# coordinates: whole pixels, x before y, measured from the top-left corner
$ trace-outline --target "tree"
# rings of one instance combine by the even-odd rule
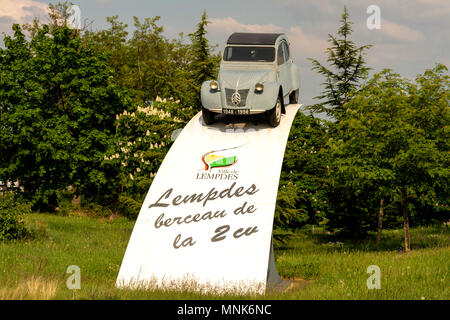
[[[0,194],[0,241],[7,240],[17,239],[23,237],[27,234],[27,230],[25,226],[24,215],[31,213],[31,208],[30,204],[24,202],[16,198],[13,193],[9,192],[4,193]]]
[[[153,18],[145,18],[143,23],[135,16],[134,21],[135,30],[130,40],[131,60],[133,64],[131,69],[135,77],[130,78],[135,82],[131,84],[137,94],[139,101],[144,102],[154,100],[158,94],[166,97],[165,89],[167,86],[167,78],[165,75],[167,65],[166,61],[167,57],[166,44],[166,40],[162,35],[163,27],[156,24],[161,17],[157,16]]]
[[[130,63],[130,49],[128,45],[128,33],[127,29],[128,25],[119,21],[117,16],[107,17],[106,20],[109,25],[109,27],[96,32],[86,31],[83,37],[83,41],[94,47],[99,52],[106,54],[108,65],[114,70],[114,79],[117,84],[122,87],[128,86],[131,84],[127,80],[130,74],[129,61]]]
[[[180,33],[178,38],[172,40],[169,44],[168,55],[169,69],[168,76],[170,76],[170,80],[168,83],[169,95],[174,97],[175,99],[179,99],[183,105],[196,106],[199,100],[199,93],[195,78],[192,75],[192,70],[193,48],[192,43],[186,42],[183,33]]]
[[[113,142],[115,115],[120,113],[130,102],[125,93],[113,83],[112,72],[106,62],[106,58],[97,52],[90,46],[85,46],[78,34],[66,26],[53,29],[51,33],[48,26],[43,25],[31,41],[27,41],[19,25],[13,25],[14,35],[4,39],[6,49],[0,49],[0,101],[1,106],[0,149],[0,177],[4,180],[19,181],[27,197],[33,198],[36,205],[47,205],[54,210],[58,205],[58,196],[65,187],[73,186],[75,195],[82,194],[91,198],[107,197],[116,173],[102,169],[101,164],[105,152]]]
[[[341,139],[329,141],[331,151],[333,179],[336,184],[349,188],[355,196],[352,201],[359,201],[359,194],[371,191],[371,195],[383,204],[385,198],[401,201],[404,229],[404,247],[406,252],[410,250],[409,228],[411,204],[410,199],[419,198],[426,194],[436,201],[437,194],[448,193],[449,161],[448,128],[445,134],[449,119],[448,104],[448,77],[442,74],[443,68],[439,66],[435,69],[426,71],[426,77],[418,76],[419,86],[406,80],[389,70],[384,70],[372,78],[346,105],[346,116],[336,125],[336,129],[342,133]],[[441,206],[448,211],[448,200],[442,199]],[[437,186],[443,189],[437,193]]]
[[[280,229],[291,229],[300,228],[308,224],[312,225],[321,223],[328,207],[327,195],[326,194],[327,152],[326,142],[329,135],[329,129],[327,121],[322,120],[315,118],[311,115],[308,116],[299,111],[295,118],[290,133],[286,148],[280,180],[274,224],[275,228]]]
[[[21,27],[25,30],[29,31],[32,38],[36,35],[40,28],[45,24],[49,27],[50,34],[52,34],[54,29],[60,29],[64,27],[73,28],[72,32],[75,34],[80,35],[83,33],[92,22],[87,23],[87,18],[84,22],[83,26],[78,26],[82,29],[75,29],[75,23],[74,19],[76,15],[72,2],[65,1],[63,2],[59,2],[56,4],[49,3],[48,8],[48,21],[42,24],[40,20],[35,16],[31,24],[25,24]]]
[[[198,101],[198,87],[193,76],[193,46],[184,37],[183,33],[180,33],[178,38],[170,40],[163,36],[163,27],[158,24],[160,17],[146,18],[142,21],[134,16],[134,22],[135,29],[131,37],[128,36],[127,25],[119,21],[117,16],[106,17],[109,28],[95,32],[85,32],[83,40],[92,44],[99,52],[108,54],[108,64],[113,68],[116,82],[119,86],[127,88],[137,103],[149,105],[154,102],[157,96],[172,97],[176,100],[180,100],[183,105],[195,105]]]
[[[344,10],[341,16],[341,25],[336,36],[329,34],[328,41],[332,44],[326,51],[328,56],[327,61],[331,65],[331,69],[321,64],[318,60],[309,58],[313,65],[313,69],[325,77],[325,82],[321,84],[324,86],[324,91],[314,99],[326,99],[321,103],[310,106],[313,111],[324,112],[338,120],[345,115],[345,104],[349,102],[351,93],[357,88],[361,80],[365,79],[370,68],[366,67],[366,63],[364,59],[365,51],[369,49],[372,45],[366,45],[358,47],[349,39],[353,30],[351,26],[353,23],[349,21],[349,14],[346,6],[344,6]]]
[[[118,173],[117,189],[120,194],[118,199],[120,208],[125,215],[135,218],[138,214],[152,181],[172,142],[171,135],[177,129],[181,129],[194,115],[193,107],[185,107],[178,101],[157,98],[153,105],[139,107],[130,111],[125,110],[116,116],[116,125],[117,129],[115,137],[116,142],[105,154],[102,166]]]
[[[410,200],[412,204],[420,214],[413,217],[416,223],[426,224],[435,221],[447,221],[449,212],[449,180],[448,182],[450,167],[449,149],[450,137],[449,127],[450,119],[449,105],[450,95],[450,84],[447,67],[441,64],[437,64],[433,69],[429,69],[416,77],[414,85],[410,87],[409,96],[410,98],[409,102],[414,110],[411,115],[411,121],[416,124],[422,136],[428,141],[432,141],[437,151],[434,155],[441,164],[441,166],[429,168],[429,173],[432,178],[428,183],[420,185],[417,194]]]
[[[201,20],[197,25],[197,29],[188,36],[191,36],[193,56],[191,70],[192,68],[192,76],[197,94],[196,107],[199,111],[200,101],[200,89],[203,82],[207,80],[216,78],[221,57],[213,54],[213,49],[210,45],[206,35],[207,33],[206,28],[209,23],[207,19],[206,9],[202,15]]]
[[[48,25],[50,29],[50,32],[53,32],[53,29],[58,29],[69,26],[71,16],[73,15],[72,8],[72,3],[66,1],[62,2],[55,4],[50,3],[48,6],[48,13],[49,21]]]

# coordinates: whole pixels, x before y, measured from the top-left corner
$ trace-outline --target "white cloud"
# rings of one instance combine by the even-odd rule
[[[411,28],[401,25],[395,23],[387,20],[386,19],[382,19],[381,24],[381,31],[385,33],[387,35],[394,38],[402,40],[412,41],[416,41],[422,39],[423,37],[422,33]]]
[[[262,25],[258,24],[243,24],[231,17],[224,18],[209,18],[210,23],[210,27],[211,31],[220,32],[230,34],[234,32],[239,32],[272,33],[283,32],[282,28],[273,24]]]
[[[313,35],[303,31],[301,27],[297,26],[295,27],[291,27],[286,33],[291,43],[291,47],[293,52],[295,52],[303,57],[312,57],[323,56],[324,52],[328,46],[328,42]]]
[[[291,44],[291,50],[293,53],[294,57],[300,58],[312,57],[323,54],[323,53],[327,47],[327,42],[311,34],[306,33],[300,26],[296,26],[288,28],[284,28],[280,26],[272,24],[243,24],[231,17],[227,17],[223,18],[210,18],[209,32],[212,34],[222,34],[229,35],[235,32],[273,33],[285,33],[287,36]]]
[[[319,0],[309,1],[287,0],[279,0],[280,4],[288,7],[293,8],[300,10],[305,10],[311,12],[318,12],[326,16],[336,16],[336,14],[340,14],[342,12],[343,6],[342,0],[338,1],[334,0]]]
[[[367,57],[368,65],[379,69],[386,68],[393,68],[395,65],[400,63],[407,64],[413,63],[417,58],[417,52],[412,51],[415,54],[407,53],[411,50],[410,46],[400,43],[393,44],[389,44],[379,43],[369,50],[370,52]]]
[[[8,17],[12,19],[16,23],[23,23],[28,21],[34,17],[40,14],[45,14],[48,8],[47,4],[42,3],[34,0],[1,0],[0,11],[0,17]]]
[[[435,19],[443,18],[448,21],[448,17],[450,13],[450,1],[446,0],[420,0],[420,8],[421,10],[420,15],[425,18],[428,19],[432,18]]]
[[[448,1],[449,0],[419,0],[420,3],[432,5],[440,5],[449,7],[450,5]]]

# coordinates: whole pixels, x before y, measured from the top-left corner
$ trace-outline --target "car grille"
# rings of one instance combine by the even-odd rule
[[[237,91],[241,97],[241,100],[239,104],[236,106],[240,107],[244,107],[246,104],[246,100],[248,95],[249,89],[242,89]],[[235,106],[232,102],[232,96],[236,90],[227,88],[225,89],[226,99],[227,105],[230,106],[234,107]]]

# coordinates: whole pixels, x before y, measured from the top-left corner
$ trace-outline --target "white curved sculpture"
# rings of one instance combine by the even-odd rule
[[[300,105],[288,105],[279,127],[271,128],[265,122],[257,125],[251,123],[227,124],[220,122],[208,126],[203,123],[200,112],[188,123],[174,143],[163,161],[146,197],[136,222],[115,284],[120,287],[158,287],[178,289],[189,289],[213,292],[245,292],[264,293],[269,282],[279,279],[274,266],[271,251],[271,240],[275,206],[280,174],[286,144],[292,122]]]

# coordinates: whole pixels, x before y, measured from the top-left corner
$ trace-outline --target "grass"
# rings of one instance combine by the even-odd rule
[[[284,247],[275,250],[277,269],[283,278],[311,280],[306,287],[282,293],[269,292],[264,296],[247,296],[227,295],[220,296],[202,295],[188,290],[175,292],[160,290],[131,290],[117,289],[114,285],[134,223],[122,217],[91,217],[79,214],[64,216],[45,214],[31,214],[26,217],[27,228],[32,231],[32,237],[22,240],[0,242],[0,299],[276,299],[449,299],[450,234],[447,226],[421,227],[411,229],[412,251],[406,254],[401,250],[402,236],[401,230],[384,231],[382,245],[376,249],[373,239],[357,240],[339,240],[325,233],[298,232]],[[78,265],[81,270],[81,290],[67,290],[66,283],[69,276],[66,272],[69,265]],[[381,290],[368,290],[366,282],[369,275],[366,271],[369,265],[378,265],[381,271]]]
[[[334,240],[332,236],[321,234],[312,235],[298,234],[289,244],[286,248],[277,251],[277,265],[281,275],[289,278],[302,277],[315,280],[313,284],[303,290],[290,294],[289,298],[298,299],[449,299],[449,272],[450,260],[449,235],[448,228],[443,226],[413,228],[411,232],[412,244],[412,252],[404,253],[400,246],[403,233],[399,230],[385,231],[383,243],[379,248],[375,247],[374,239],[366,240]],[[366,268],[371,265],[378,265],[381,272],[381,290],[369,290],[366,285],[369,275]]]

